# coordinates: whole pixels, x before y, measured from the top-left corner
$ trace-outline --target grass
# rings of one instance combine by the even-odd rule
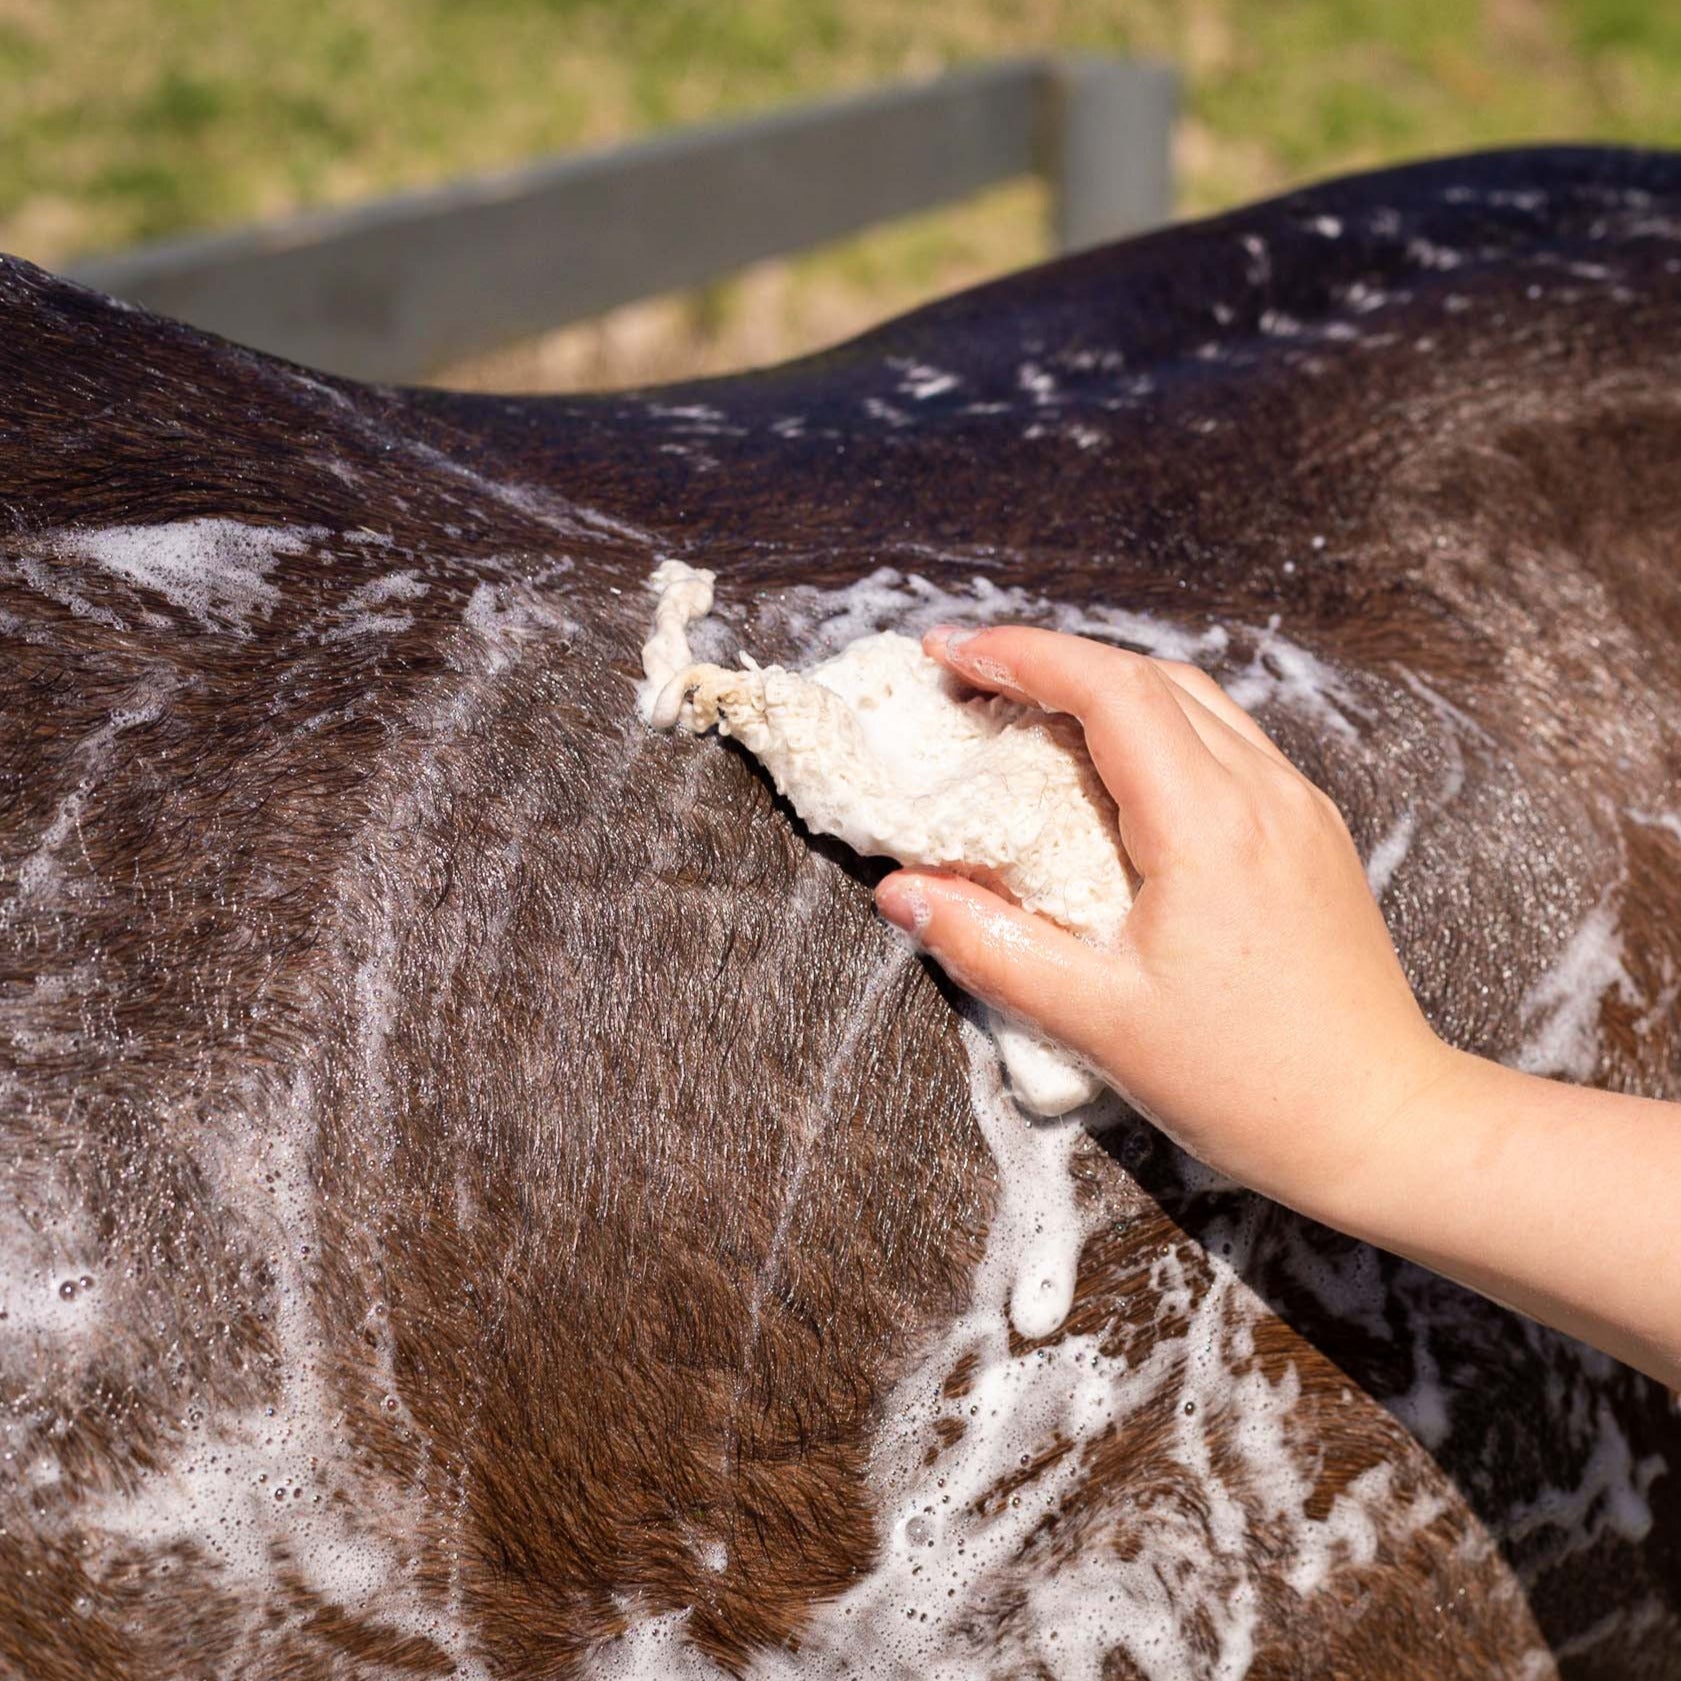
[[[0,0],[0,245],[49,264],[147,239],[236,224],[697,121],[1002,54],[1056,47],[1160,55],[1180,65],[1188,87],[1179,161],[1182,209],[1200,213],[1319,174],[1425,153],[1532,138],[1591,137],[1681,145],[1681,10],[1640,0],[980,0],[925,6],[878,0],[288,0]],[[622,376],[613,346],[634,342],[636,364],[715,366],[779,355],[1039,253],[1041,215],[1030,189],[1010,189],[680,302],[667,300],[594,329],[596,354],[547,351],[547,375],[488,359],[498,378],[594,383]]]

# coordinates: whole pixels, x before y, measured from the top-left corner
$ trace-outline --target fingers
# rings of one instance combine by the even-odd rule
[[[1024,627],[1001,627],[962,637],[929,633],[927,650],[963,677],[1026,703],[1073,715],[1081,722],[1094,765],[1116,802],[1122,841],[1137,867],[1148,876],[1166,866],[1181,843],[1195,832],[1198,815],[1223,798],[1230,776],[1189,715],[1184,696],[1150,660],[1080,638]]]
[[[1122,660],[1139,661],[1154,667],[1193,703],[1187,712],[1212,751],[1221,756],[1226,730],[1282,765],[1289,765],[1288,759],[1248,712],[1231,699],[1216,681],[1202,669],[1187,662],[1152,658],[1061,633],[1033,632],[1037,636],[1051,636],[1061,643],[1078,642],[1098,654],[1111,654]],[[924,638],[924,651],[977,685],[994,689],[1026,703],[1058,710],[1069,710],[1028,689],[1029,674],[1020,673],[1010,659],[1011,648],[999,643],[999,633],[1016,633],[1026,627],[995,627],[989,631],[970,632],[939,625]],[[1207,719],[1217,719],[1226,729],[1217,733],[1204,726]]]
[[[1252,766],[1258,751],[1247,739],[1234,731],[1224,720],[1181,685],[1172,674],[1167,662],[1153,662],[1164,677],[1199,737],[1220,764],[1235,775]]]
[[[1177,661],[1157,661],[1158,665],[1174,684],[1221,722],[1238,737],[1279,763],[1287,766],[1291,763],[1273,741],[1246,710],[1231,699],[1217,682],[1199,667]]]
[[[1055,1039],[1094,1059],[1111,1034],[1115,1011],[1125,1009],[1130,971],[1124,956],[1097,951],[1051,923],[1023,911],[979,885],[956,876],[907,869],[888,876],[876,888],[876,903],[885,918],[911,934],[965,991],[1013,1015],[1032,1021]]]

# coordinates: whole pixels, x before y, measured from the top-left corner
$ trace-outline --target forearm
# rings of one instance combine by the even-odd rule
[[[1116,803],[1118,842],[1140,882],[1119,941],[1101,951],[971,882],[924,871],[892,874],[878,888],[878,903],[969,991],[1074,1049],[1191,1155],[1308,1215],[1416,1260],[1681,1387],[1681,1107],[1542,1081],[1443,1047],[1418,1008],[1342,815],[1204,673],[1043,631],[1006,627],[970,634],[931,632],[927,650],[965,682],[1079,720],[1093,765]]]
[[[1455,1052],[1441,1077],[1388,1127],[1367,1173],[1330,1198],[1320,1217],[1610,1352],[1672,1387],[1681,1387],[1681,1105],[1586,1089],[1524,1074]]]

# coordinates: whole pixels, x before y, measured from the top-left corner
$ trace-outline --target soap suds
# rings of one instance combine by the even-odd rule
[[[961,1681],[973,1675],[1036,1674],[1054,1681],[1096,1681],[1121,1654],[1145,1681],[1243,1681],[1277,1615],[1262,1596],[1286,1560],[1285,1585],[1304,1601],[1377,1562],[1385,1547],[1428,1526],[1448,1509],[1439,1491],[1405,1485],[1386,1459],[1358,1469],[1316,1517],[1324,1450],[1299,1418],[1303,1384],[1293,1367],[1273,1376],[1261,1367],[1255,1333],[1272,1315],[1245,1280],[1263,1236],[1265,1211],[1255,1202],[1155,1260],[1146,1285],[1156,1322],[1130,1345],[1107,1334],[1063,1332],[1021,1320],[1044,1280],[1071,1281],[1088,1226],[1074,1198],[1069,1160],[1084,1130],[1075,1121],[1030,1125],[1010,1096],[990,1039],[965,1026],[973,1110],[997,1162],[999,1194],[967,1309],[918,1356],[886,1402],[869,1472],[879,1540],[872,1568],[837,1598],[815,1607],[792,1649],[755,1652],[744,1670],[750,1681]],[[682,1610],[648,1617],[596,1652],[589,1672],[605,1681],[654,1673],[717,1678],[685,1640]],[[1091,1493],[1101,1451],[1120,1433],[1149,1429],[1181,1475],[1161,1482],[1149,1503]]]
[[[410,628],[414,622],[413,614],[396,603],[420,600],[430,588],[413,569],[387,574],[357,588],[346,596],[339,610],[339,622],[323,634],[323,641],[334,642],[366,635],[391,635]]]
[[[933,563],[970,565],[976,568],[961,592],[946,589],[921,575],[881,565],[837,591],[801,585],[781,591],[761,607],[772,631],[815,651],[832,653],[872,631],[891,629],[916,638],[939,623],[980,624],[1010,620],[1039,623],[1057,630],[1125,644],[1155,657],[1196,663],[1211,661],[1228,651],[1231,637],[1223,626],[1210,624],[1194,630],[1173,621],[1108,605],[1056,602],[1017,586],[1001,586],[984,574],[992,554],[984,549],[960,553],[920,547],[917,552]],[[1277,630],[1271,632],[1275,644],[1289,651],[1293,646]]]
[[[1592,1077],[1600,1055],[1600,1020],[1604,998],[1613,991],[1628,1003],[1640,1003],[1640,996],[1623,962],[1623,946],[1616,900],[1608,894],[1589,912],[1551,966],[1531,987],[1521,1005],[1526,1035],[1515,1064],[1525,1072],[1585,1081]]]
[[[967,1310],[918,1361],[888,1401],[871,1467],[882,1545],[873,1569],[802,1630],[797,1659],[764,1654],[748,1670],[758,1681],[867,1675],[889,1681],[1028,1672],[1070,1681],[1101,1675],[1110,1653],[1125,1652],[1149,1681],[1242,1676],[1250,1665],[1258,1612],[1253,1585],[1210,1537],[1193,1503],[1163,1502],[1144,1524],[1073,1509],[1101,1443],[1168,1385],[1201,1385],[1226,1366],[1221,1326],[1240,1284],[1226,1272],[1186,1315],[1182,1335],[1160,1337],[1135,1364],[1088,1333],[1022,1346],[1010,1334],[1041,1336],[1015,1319],[1046,1278],[1071,1281],[1084,1231],[1074,1205],[1067,1157],[1081,1133],[1076,1123],[1029,1126],[1011,1099],[990,1042],[966,1027],[974,1110],[998,1163],[999,1198]],[[1000,1619],[993,1607],[1020,1602],[1023,1614]],[[1240,1513],[1226,1527],[1241,1540]]]
[[[969,694],[909,637],[888,630],[862,636],[804,674],[743,659],[742,670],[688,663],[687,626],[711,608],[713,575],[667,560],[650,581],[659,592],[654,631],[644,649],[643,713],[656,727],[718,732],[742,741],[811,828],[840,838],[857,852],[968,876],[1102,948],[1115,945],[1132,901],[1133,877],[1120,846],[1114,806],[1090,762],[1078,722],[996,697]],[[1017,1095],[1037,1114],[1060,1114],[1094,1099],[1102,1084],[1090,1070],[1019,1023],[994,1025]]]
[[[262,527],[227,518],[202,518],[152,525],[130,525],[57,533],[52,546],[61,555],[85,560],[139,588],[152,592],[188,615],[202,630],[246,636],[250,619],[267,617],[278,599],[278,589],[269,577],[280,558],[304,554],[328,534],[320,527]]]
[[[16,865],[16,890],[12,904],[0,909],[0,927],[20,910],[47,904],[65,890],[67,870],[62,851],[78,832],[90,797],[96,792],[108,773],[118,737],[124,732],[156,721],[163,714],[172,686],[164,680],[150,676],[134,687],[107,720],[75,747],[73,761],[81,774],[59,801],[38,842]]]
[[[0,1368],[23,1389],[42,1371],[49,1343],[64,1345],[97,1338],[106,1310],[107,1293],[98,1287],[102,1265],[96,1235],[85,1223],[63,1219],[47,1224],[30,1221],[8,1187],[0,1195]]]
[[[365,1403],[389,1375],[377,1367],[355,1375],[334,1367],[313,1300],[321,1286],[312,1257],[320,1253],[310,1155],[317,1097],[302,1074],[266,1104],[266,1129],[254,1138],[206,1130],[197,1145],[204,1177],[221,1200],[250,1214],[275,1284],[269,1320],[276,1355],[273,1386],[264,1405],[236,1411],[194,1398],[185,1405],[156,1461],[111,1487],[89,1491],[65,1514],[67,1529],[101,1570],[121,1570],[130,1556],[148,1556],[165,1544],[189,1554],[219,1589],[244,1593],[249,1610],[243,1639],[258,1648],[271,1627],[275,1582],[284,1568],[319,1602],[428,1642],[452,1660],[462,1681],[486,1681],[468,1624],[442,1605],[425,1573],[426,1553],[413,1543],[432,1497],[424,1483],[393,1491],[368,1473],[355,1449],[358,1427],[351,1401],[360,1391]]]
[[[1417,827],[1417,812],[1410,807],[1405,810],[1371,852],[1366,864],[1366,874],[1373,896],[1381,900],[1395,873],[1410,851]]]
[[[1281,616],[1273,615],[1258,638],[1249,667],[1224,685],[1232,701],[1251,712],[1272,701],[1279,701],[1331,733],[1353,740],[1359,734],[1354,718],[1358,712],[1350,688],[1335,671],[1314,654],[1280,634]]]
[[[542,591],[522,581],[503,583],[478,582],[463,611],[462,623],[472,635],[476,657],[490,676],[515,666],[536,639],[544,635],[568,637],[577,633],[577,624],[554,606]]]

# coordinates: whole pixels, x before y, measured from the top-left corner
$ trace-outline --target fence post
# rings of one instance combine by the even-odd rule
[[[1165,220],[1171,211],[1169,148],[1176,87],[1171,70],[1123,60],[1036,57],[1011,60],[724,125],[652,136],[611,151],[539,160],[520,169],[239,231],[151,247],[77,265],[70,277],[258,348],[354,378],[413,379],[440,364],[658,292],[704,284],[743,265],[939,205],[1033,170],[1053,187],[1056,247],[1076,250]]]
[[[1171,145],[1177,102],[1177,78],[1166,66],[1093,57],[1053,59],[1049,67],[1044,172],[1053,189],[1052,234],[1055,250],[1068,254],[1169,220],[1173,207]]]

